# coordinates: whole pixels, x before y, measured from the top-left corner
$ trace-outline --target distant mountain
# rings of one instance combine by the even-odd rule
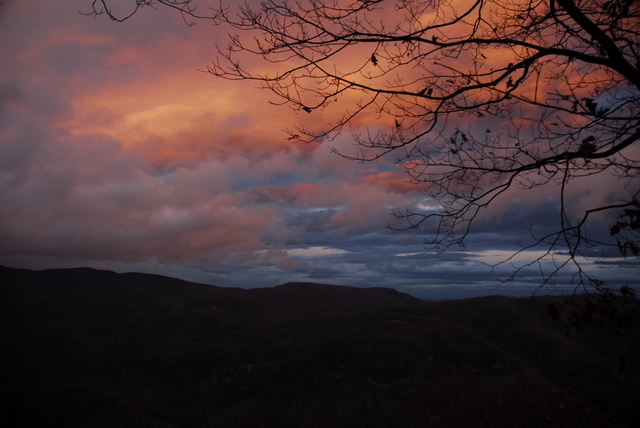
[[[558,300],[552,297],[510,298],[497,296],[442,302],[426,302],[387,288],[359,288],[307,283],[291,283],[272,288],[251,289],[223,288],[141,273],[122,274],[85,268],[33,271],[0,267],[0,386],[4,396],[0,401],[0,416],[4,426],[169,427],[480,427],[595,426],[636,427],[639,421],[639,340],[633,336],[617,337],[608,331],[592,329],[583,334],[563,335],[564,326],[546,316],[547,304]]]
[[[194,283],[158,275],[135,273],[118,274],[114,272],[87,268],[65,269],[55,269],[39,271],[20,270],[3,267],[0,271],[0,278],[3,283],[3,293],[9,293],[11,298],[21,300],[21,304],[30,305],[36,302],[40,305],[46,299],[46,306],[62,311],[82,311],[93,317],[124,317],[163,313],[188,308],[214,308],[236,313],[307,316],[312,315],[348,313],[397,306],[409,306],[422,304],[421,300],[388,288],[359,288],[310,283],[289,283],[273,288],[244,289],[240,288],[226,288]],[[39,297],[34,301],[34,294]]]

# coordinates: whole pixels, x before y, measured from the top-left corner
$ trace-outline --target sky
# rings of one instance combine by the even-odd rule
[[[424,298],[455,298],[489,294],[532,295],[540,282],[539,271],[526,271],[512,283],[500,284],[512,271],[511,264],[494,270],[487,265],[504,259],[530,238],[527,225],[543,229],[558,220],[555,189],[524,195],[513,195],[485,212],[469,235],[465,251],[455,248],[441,254],[423,249],[425,236],[418,231],[397,232],[387,228],[393,210],[419,206],[427,201],[423,187],[410,184],[403,171],[388,163],[357,163],[341,158],[330,151],[329,144],[347,152],[355,147],[352,135],[347,131],[333,141],[308,144],[290,142],[284,130],[309,119],[286,107],[271,105],[272,96],[252,82],[230,82],[201,72],[216,55],[215,44],[226,45],[229,29],[200,22],[189,28],[178,14],[147,8],[124,24],[80,14],[90,10],[90,0],[2,0],[0,10],[0,265],[32,269],[79,267],[154,273],[210,284],[248,288],[274,286],[294,280],[363,287],[384,286]],[[586,263],[590,272],[615,284],[638,283],[637,261],[611,257]],[[616,183],[607,180],[596,183],[603,193]],[[523,263],[537,255],[524,252],[514,263]],[[582,190],[593,197],[595,183]],[[380,126],[373,120],[356,126]],[[312,120],[327,120],[320,112]],[[563,278],[571,291],[569,273]]]

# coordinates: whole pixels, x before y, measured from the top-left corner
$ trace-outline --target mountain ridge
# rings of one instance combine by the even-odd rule
[[[133,272],[123,273],[88,268],[52,269],[37,271],[3,268],[0,273],[7,287],[17,283],[38,288],[41,293],[52,292],[45,287],[61,287],[68,293],[73,292],[88,299],[100,297],[109,300],[110,296],[108,291],[127,291],[138,300],[145,296],[159,305],[162,301],[166,307],[175,310],[183,306],[204,305],[208,300],[214,306],[226,299],[228,303],[253,305],[254,309],[261,307],[265,310],[279,311],[286,315],[304,315],[328,313],[340,313],[394,306],[419,305],[421,300],[397,291],[378,287],[362,288],[306,282],[292,282],[273,287],[245,289],[241,288],[230,288],[192,282],[160,275]]]

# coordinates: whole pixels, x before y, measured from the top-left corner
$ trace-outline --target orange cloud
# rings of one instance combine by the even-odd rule
[[[360,178],[361,182],[383,187],[385,190],[398,193],[410,193],[423,190],[424,187],[411,182],[404,171],[386,171],[376,173]]]

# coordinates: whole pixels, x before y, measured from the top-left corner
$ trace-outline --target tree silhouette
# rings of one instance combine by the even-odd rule
[[[531,241],[503,263],[509,262],[522,252],[536,251],[532,261],[514,268],[513,278],[524,269],[540,265],[543,285],[553,285],[564,269],[574,272],[575,283],[585,285],[592,283],[583,261],[619,247],[625,256],[637,255],[637,240],[621,237],[611,229],[611,235],[590,230],[594,217],[611,219],[638,210],[640,160],[636,142],[640,139],[640,2],[636,0],[305,0],[270,0],[228,8],[222,3],[207,10],[208,15],[199,15],[194,0],[134,0],[134,13],[117,17],[108,9],[108,0],[93,0],[92,14],[106,13],[113,19],[123,21],[144,6],[164,5],[179,10],[187,22],[204,18],[231,26],[248,37],[232,36],[227,47],[218,49],[218,57],[206,70],[224,79],[257,81],[276,95],[276,102],[307,113],[339,111],[343,113],[319,128],[303,126],[288,131],[290,139],[308,142],[333,138],[350,126],[358,126],[362,117],[375,114],[375,124],[354,135],[358,151],[339,155],[358,161],[392,161],[403,168],[412,182],[423,185],[434,210],[409,209],[395,212],[401,229],[414,228],[433,232],[424,245],[441,252],[452,246],[463,246],[474,220],[488,207],[502,198],[523,197],[537,189],[548,188],[554,190],[559,214],[556,228],[539,236],[531,229]],[[578,206],[569,199],[571,189],[596,176],[615,177],[615,195],[590,207],[588,200]],[[269,72],[259,73],[245,67],[247,55],[257,57],[269,64]]]

